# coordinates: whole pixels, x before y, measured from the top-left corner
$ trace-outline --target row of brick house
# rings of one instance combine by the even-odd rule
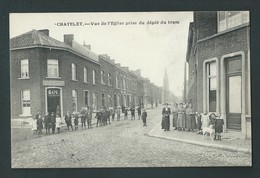
[[[193,103],[194,109],[201,113],[216,112],[220,114],[224,119],[224,132],[232,130],[241,132],[246,138],[251,138],[251,104],[250,63],[250,26],[249,11],[224,11],[198,12],[194,12],[194,22],[190,23],[188,39],[188,45],[186,61],[189,67],[188,94],[189,101]]]
[[[153,103],[161,103],[161,89],[152,83],[146,78],[142,78],[140,70],[130,71],[128,67],[124,67],[117,63],[107,55],[98,55],[91,51],[91,46],[77,43],[72,34],[64,35],[64,42],[61,42],[49,36],[49,30],[33,30],[10,39],[10,70],[11,92],[11,115],[12,119],[24,119],[33,117],[35,113],[39,110],[44,114],[48,112],[60,112],[62,117],[68,110],[69,112],[80,111],[83,106],[90,106],[94,112],[103,107],[116,107],[120,106],[131,107],[135,107],[139,105],[143,107],[149,107]]]

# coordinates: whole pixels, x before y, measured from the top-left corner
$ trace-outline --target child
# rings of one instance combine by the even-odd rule
[[[38,134],[42,134],[43,125],[43,121],[42,116],[40,113],[38,116],[37,122],[36,120],[37,124],[37,128]]]
[[[60,133],[61,123],[61,118],[58,113],[57,115],[56,113],[56,123],[57,133]]]
[[[224,120],[223,119],[221,116],[217,115],[215,123],[215,139],[221,140],[221,134],[223,131]]]
[[[142,114],[143,126],[147,126],[146,123],[147,113],[145,109],[144,109]]]
[[[79,117],[77,113],[75,113],[75,114],[74,118],[75,116],[74,120],[75,130],[78,130],[78,121]]]

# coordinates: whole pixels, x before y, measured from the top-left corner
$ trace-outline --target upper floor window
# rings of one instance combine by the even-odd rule
[[[219,32],[235,27],[249,22],[249,11],[219,11],[218,14],[218,30]]]
[[[72,63],[71,70],[72,68],[72,80],[76,80],[76,64]]]
[[[111,86],[112,84],[112,78],[110,73],[108,73],[108,85]]]
[[[88,83],[88,71],[86,67],[84,67],[84,82],[87,83]]]
[[[105,84],[105,74],[103,70],[101,70],[101,83],[104,84]]]
[[[28,78],[29,76],[29,64],[28,59],[22,59],[21,62],[21,78]]]
[[[116,78],[116,88],[119,88],[119,80],[117,75]]]
[[[59,77],[59,67],[58,60],[54,59],[48,59],[47,62],[47,71],[48,71],[47,73],[48,77]]]
[[[96,72],[97,71],[93,70],[93,77],[92,75],[93,79],[93,84],[96,84]]]

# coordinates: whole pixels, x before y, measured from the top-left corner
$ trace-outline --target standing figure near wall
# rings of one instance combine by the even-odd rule
[[[179,104],[175,103],[173,109],[172,108],[173,120],[173,126],[174,130],[177,130],[177,125],[178,111],[178,105]]]
[[[120,121],[120,114],[121,112],[120,107],[118,107],[116,112],[117,116],[117,121]]]
[[[190,103],[189,102],[188,107],[186,110],[186,127],[188,130],[189,132],[191,129],[193,132],[196,127],[195,118],[194,112],[192,108],[192,104]]]
[[[163,116],[162,121],[162,129],[164,129],[164,131],[169,131],[170,129],[170,117],[171,111],[169,107],[168,108],[168,103],[164,104],[167,106],[163,108],[162,113]]]
[[[185,131],[186,124],[185,121],[185,108],[183,107],[183,103],[179,103],[178,112],[177,124],[178,130],[182,130]]]

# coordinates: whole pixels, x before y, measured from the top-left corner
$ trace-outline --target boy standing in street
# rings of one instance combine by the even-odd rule
[[[142,113],[143,126],[147,126],[146,122],[147,114],[146,110],[144,109]]]

